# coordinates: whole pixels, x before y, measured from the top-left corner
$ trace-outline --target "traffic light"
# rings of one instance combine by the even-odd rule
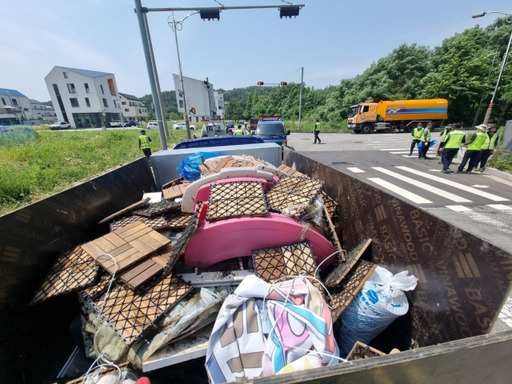
[[[260,81],[258,81],[257,84],[259,86],[263,86],[264,84],[264,82]]]
[[[281,82],[280,85],[283,86],[287,85],[287,82]]]
[[[220,18],[220,11],[217,9],[213,9],[211,10],[200,10],[200,15],[201,19],[206,20],[204,19],[211,20],[219,20]]]
[[[300,7],[298,6],[287,6],[285,7],[279,8],[280,10],[280,18],[287,17],[295,17],[299,15]]]

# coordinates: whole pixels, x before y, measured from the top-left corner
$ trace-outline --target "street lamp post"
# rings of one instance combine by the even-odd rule
[[[490,119],[491,114],[493,109],[493,105],[497,91],[507,60],[509,54],[510,48],[512,41],[512,31],[503,60],[495,88],[489,105],[485,116],[483,124],[487,124]],[[501,14],[507,16],[507,17],[512,16],[512,14],[496,11],[488,11],[479,13],[472,15],[472,18],[477,18],[485,16],[486,14],[493,13]],[[507,19],[507,22],[511,23],[512,21]]]
[[[181,31],[183,25],[182,22],[192,15],[199,13],[199,11],[195,12],[191,13],[186,16],[179,21],[175,21],[174,12],[172,12],[172,21],[168,17],[168,23],[171,28],[174,32],[177,52],[178,63],[180,79],[181,88],[181,92],[183,96],[184,119],[186,125],[187,139],[191,139],[190,124],[188,116],[188,113],[186,101],[186,97],[183,78],[181,61],[180,57],[178,39],[177,35],[178,25]]]

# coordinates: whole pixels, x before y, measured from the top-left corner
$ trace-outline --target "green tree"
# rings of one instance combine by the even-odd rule
[[[435,49],[433,56],[433,71],[426,75],[424,81],[423,97],[443,97],[449,99],[449,120],[454,121],[463,121],[467,125],[471,123],[481,95],[489,90],[489,86],[486,82],[486,76],[489,71],[489,49],[484,49],[488,35],[480,26],[467,30],[443,41],[442,46]]]
[[[236,100],[231,100],[226,106],[225,110],[226,118],[236,121],[240,119],[242,119],[244,110]]]

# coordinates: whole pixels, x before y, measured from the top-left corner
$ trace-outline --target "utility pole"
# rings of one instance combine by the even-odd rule
[[[303,86],[304,82],[303,81],[304,67],[301,67],[301,80],[300,93],[299,112],[298,131],[302,130],[301,129],[301,123],[302,105]]]

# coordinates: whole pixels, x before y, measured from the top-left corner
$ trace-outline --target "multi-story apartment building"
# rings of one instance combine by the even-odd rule
[[[119,93],[120,97],[119,101],[121,106],[124,119],[127,120],[142,121],[146,120],[148,114],[145,105],[135,96],[123,93]]]
[[[45,78],[46,84],[58,119],[67,122],[74,127],[91,127],[108,126],[110,121],[121,120],[122,111],[114,74],[59,66],[55,66]]]
[[[0,88],[0,124],[20,124],[27,120],[32,120],[31,106],[28,97],[16,90]]]

